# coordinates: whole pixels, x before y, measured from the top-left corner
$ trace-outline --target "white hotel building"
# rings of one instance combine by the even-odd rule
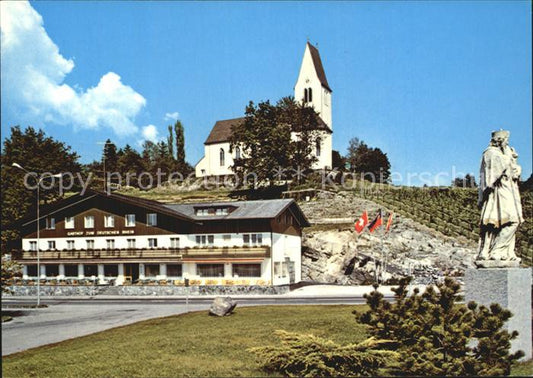
[[[83,195],[75,195],[41,211],[39,240],[40,272],[37,272],[37,245],[36,220],[26,220],[21,224],[22,248],[13,255],[23,266],[23,279],[37,278],[60,281],[92,278],[101,283],[110,282],[118,285],[146,280],[162,280],[179,285],[187,278],[192,285],[209,284],[243,284],[276,285],[294,283],[301,280],[301,240],[303,227],[308,227],[309,223],[296,203],[292,199],[185,204],[169,204],[122,195],[91,191]]]

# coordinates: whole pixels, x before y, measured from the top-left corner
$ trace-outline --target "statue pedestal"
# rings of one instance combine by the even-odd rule
[[[525,357],[521,360],[528,360],[532,358],[532,268],[493,268],[491,269],[468,269],[465,273],[465,302],[474,301],[481,305],[489,306],[492,303],[498,303],[503,307],[511,311],[513,315],[503,326],[510,332],[514,330],[519,332],[518,338],[512,340],[511,349],[511,353],[520,350],[524,351]]]

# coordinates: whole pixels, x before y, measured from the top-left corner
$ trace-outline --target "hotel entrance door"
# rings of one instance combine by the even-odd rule
[[[124,264],[124,275],[125,281],[134,282],[138,280],[139,276],[139,264],[137,263],[133,263],[131,264]]]

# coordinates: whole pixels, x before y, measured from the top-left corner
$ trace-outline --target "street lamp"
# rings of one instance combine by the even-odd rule
[[[17,163],[13,163],[12,166],[16,168],[20,169],[26,172],[34,177],[37,183],[37,217],[36,221],[37,223],[37,306],[40,306],[40,222],[39,224],[40,216],[39,212],[40,194],[40,190],[39,190],[41,182],[46,178],[58,178],[62,177],[62,174],[57,174],[49,176],[40,176],[35,172],[30,172]]]

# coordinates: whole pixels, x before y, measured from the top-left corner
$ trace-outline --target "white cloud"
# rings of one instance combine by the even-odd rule
[[[179,112],[175,112],[171,113],[166,113],[164,119],[164,120],[169,121],[176,121],[179,117]]]
[[[57,45],[51,40],[43,26],[43,19],[31,6],[28,2],[10,1],[1,1],[0,6],[2,97],[7,107],[12,111],[22,114],[31,120],[35,120],[34,126],[43,121],[89,129],[110,128],[118,135],[125,136],[140,131],[133,121],[146,103],[144,97],[128,86],[123,84],[118,74],[109,72],[102,76],[98,84],[84,91],[76,86],[72,87],[64,83],[64,79],[75,67],[73,60],[64,58],[60,53]]]
[[[154,142],[154,143],[158,141],[158,132],[157,128],[153,125],[148,125],[142,128],[142,133],[144,140],[146,140]]]

